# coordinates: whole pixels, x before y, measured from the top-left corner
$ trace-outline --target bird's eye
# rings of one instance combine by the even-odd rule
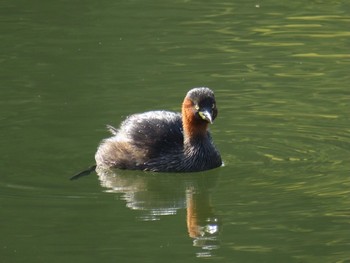
[[[196,110],[198,111],[200,108],[198,104],[196,104],[195,107]]]

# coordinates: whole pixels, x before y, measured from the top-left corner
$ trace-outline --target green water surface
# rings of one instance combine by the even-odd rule
[[[204,262],[350,262],[350,106],[350,3],[344,0],[318,1],[207,1],[203,0],[149,1],[130,0],[112,1],[37,1],[3,0],[0,5],[0,152],[1,156],[0,195],[0,262]],[[195,86],[209,86],[215,91],[219,114],[211,129],[213,138],[224,159],[225,166],[211,171],[189,174],[153,174],[136,171],[100,171],[75,181],[68,181],[71,176],[94,163],[94,153],[100,141],[108,136],[105,124],[117,125],[129,114],[155,109],[179,110],[186,91]]]

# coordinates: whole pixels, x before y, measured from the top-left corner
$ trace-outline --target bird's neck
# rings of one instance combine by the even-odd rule
[[[183,104],[182,107],[182,121],[183,125],[184,137],[185,142],[192,143],[205,139],[208,135],[208,123],[199,119],[195,117],[195,113],[193,111],[193,106],[191,101],[185,99]]]

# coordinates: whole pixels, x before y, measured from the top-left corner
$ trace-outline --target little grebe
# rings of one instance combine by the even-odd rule
[[[103,140],[99,146],[95,156],[96,165],[72,178],[78,177],[83,174],[95,170],[96,166],[103,167],[111,167],[123,169],[140,170],[159,172],[192,172],[212,169],[221,166],[222,162],[220,154],[215,147],[212,141],[208,128],[208,124],[213,122],[216,117],[218,112],[213,91],[205,87],[191,89],[187,94],[182,104],[182,114],[168,111],[151,111],[132,115],[122,122],[119,129],[109,126],[108,127],[113,136]]]

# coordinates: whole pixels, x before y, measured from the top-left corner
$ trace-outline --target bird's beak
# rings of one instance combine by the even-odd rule
[[[198,111],[199,116],[204,120],[210,123],[211,124],[213,123],[211,111],[209,111],[205,109],[204,109],[200,111]]]

